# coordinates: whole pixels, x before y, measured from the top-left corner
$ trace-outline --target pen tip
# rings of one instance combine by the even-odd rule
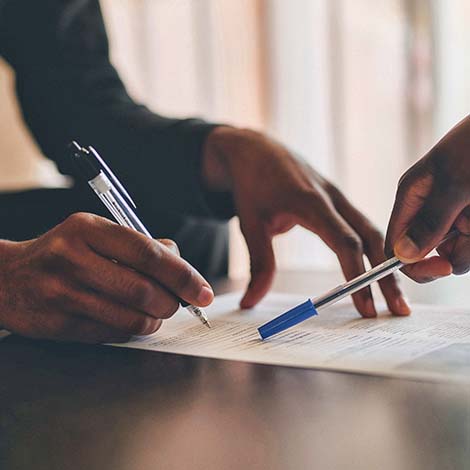
[[[205,321],[204,323],[206,326],[206,328],[207,326],[210,330],[212,327],[209,321]]]

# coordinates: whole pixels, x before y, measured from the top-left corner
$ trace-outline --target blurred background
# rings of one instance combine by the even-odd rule
[[[400,175],[451,127],[470,111],[470,28],[470,3],[466,0],[242,0],[101,0],[111,42],[112,58],[133,96],[160,114],[185,117],[197,115],[208,120],[260,129],[276,137],[302,156],[340,187],[345,194],[381,228],[385,230]],[[0,64],[0,191],[62,185],[65,181],[42,156],[21,121],[13,91],[13,74],[4,61]],[[338,270],[334,256],[312,235],[299,228],[275,240],[279,267],[285,270]],[[433,300],[445,303],[461,303],[466,299],[465,278],[440,281],[414,295],[418,300]],[[235,219],[231,224],[231,277],[245,278],[248,267],[246,251]],[[415,287],[407,283],[408,292],[415,292]]]

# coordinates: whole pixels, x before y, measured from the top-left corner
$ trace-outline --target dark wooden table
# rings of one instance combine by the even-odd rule
[[[86,346],[32,341],[11,336],[0,343],[0,470],[125,470],[184,469],[193,470],[292,469],[454,470],[470,468],[470,391],[468,387],[224,361],[101,346]],[[281,286],[299,290],[304,277],[285,276]]]

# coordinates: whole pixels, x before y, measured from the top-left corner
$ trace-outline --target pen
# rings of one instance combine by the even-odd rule
[[[69,146],[72,158],[91,188],[103,203],[119,224],[125,227],[131,228],[141,233],[150,238],[153,238],[149,232],[137,216],[132,208],[136,209],[136,205],[126,190],[99,154],[93,147],[84,148],[74,141]],[[178,299],[181,305],[187,309],[191,314],[197,318],[210,329],[211,326],[206,313],[202,308],[192,305],[181,299]]]
[[[400,261],[397,257],[393,257],[371,269],[353,279],[338,286],[321,296],[314,299],[309,299],[305,302],[297,306],[258,328],[262,340],[286,330],[318,314],[319,311],[324,309],[344,298],[351,295],[374,282],[378,281],[394,272],[404,266],[404,263]],[[448,240],[458,233],[457,231],[451,231],[440,243]]]

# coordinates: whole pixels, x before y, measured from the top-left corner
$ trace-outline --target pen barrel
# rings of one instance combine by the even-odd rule
[[[322,296],[314,299],[312,299],[316,310],[320,310],[348,296],[353,294],[374,282],[380,280],[385,277],[404,266],[404,264],[398,258],[394,257],[387,260],[383,263],[355,278],[333,289]]]
[[[89,181],[89,185],[108,209],[113,216],[120,225],[133,229],[145,235],[150,238],[153,238],[146,228],[139,219],[127,202],[113,185],[108,178],[102,171],[101,173],[93,179]]]

